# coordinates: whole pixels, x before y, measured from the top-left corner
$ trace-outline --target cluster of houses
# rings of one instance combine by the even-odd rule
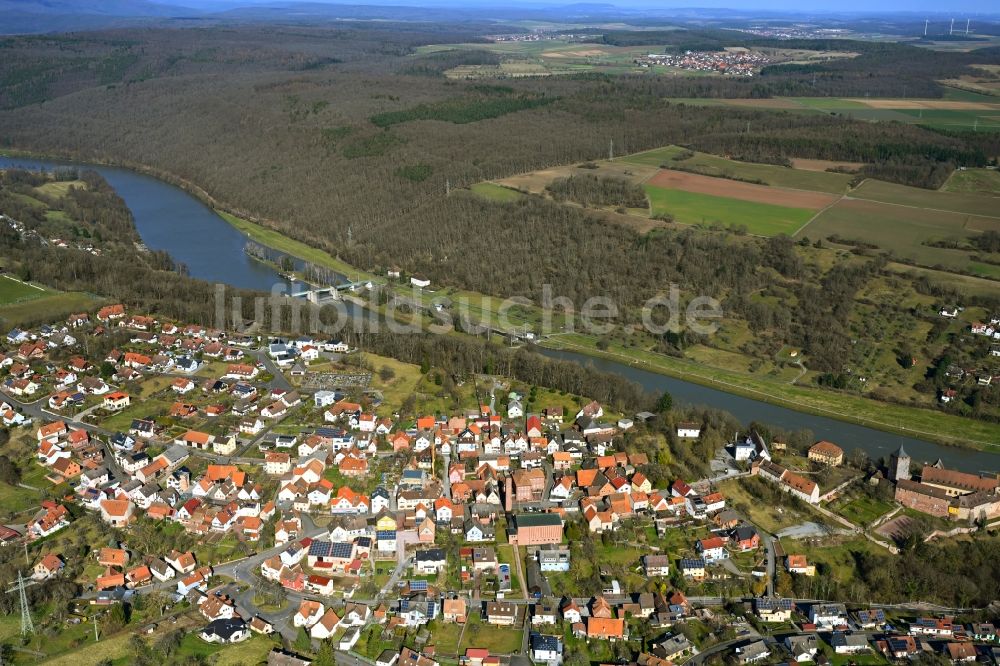
[[[304,397],[298,391],[263,387],[261,366],[247,359],[252,341],[196,326],[178,327],[108,305],[91,322],[88,314],[71,315],[61,331],[12,332],[18,351],[0,361],[31,381],[54,347],[67,343],[82,326],[94,333],[113,327],[128,331],[133,349],[112,351],[101,363],[104,373],[80,355],[47,371],[37,384],[52,389],[48,407],[54,410],[89,409],[108,416],[130,407],[132,398],[119,386],[151,374],[170,373],[169,392],[177,399],[163,419],[133,419],[128,431],[106,435],[69,417],[32,426],[38,442],[37,459],[53,483],[71,483],[77,504],[116,528],[126,528],[139,516],[176,523],[199,537],[229,534],[249,543],[260,540],[265,522],[273,521],[277,554],[262,560],[259,575],[304,598],[291,623],[319,641],[340,633],[340,650],[351,649],[370,620],[394,627],[420,627],[435,619],[464,624],[471,613],[466,596],[442,592],[426,580],[456,565],[436,534],[441,529],[459,541],[457,565],[461,583],[495,582],[497,595],[478,609],[484,622],[497,627],[529,625],[531,658],[554,665],[561,663],[563,642],[547,629],[561,620],[577,638],[607,641],[628,640],[629,618],[640,618],[667,633],[639,656],[639,666],[665,666],[695,652],[695,646],[669,628],[692,613],[684,594],[623,594],[616,585],[585,603],[568,598],[555,601],[544,574],[570,571],[571,553],[563,543],[566,516],[577,513],[591,533],[619,530],[638,514],[653,517],[658,529],[690,521],[708,522],[713,535],[693,542],[694,556],[680,560],[680,574],[696,581],[707,578],[706,568],[736,553],[759,549],[761,534],[727,506],[723,494],[678,479],[666,490],[653,487],[645,454],[615,450],[631,419],[608,420],[599,402],[586,403],[569,422],[559,405],[530,414],[521,395],[508,394],[504,416],[485,404],[461,414],[420,416],[411,424],[377,414],[372,404],[353,402],[337,391],[318,390]],[[240,618],[234,599],[209,590],[212,568],[198,565],[191,552],[134,557],[123,547],[108,547],[94,553],[102,569],[95,582],[99,603],[111,603],[126,592],[164,583],[191,601],[208,623],[200,635],[208,642],[231,643],[274,630],[263,618]],[[930,466],[917,483],[896,472],[897,498],[905,505],[949,515],[997,501],[997,482]],[[396,601],[373,608],[353,602],[337,609],[321,601],[370,572],[378,559],[407,563],[415,577],[398,588]],[[773,462],[763,438],[752,431],[734,441],[731,453],[755,474],[809,503],[819,501],[816,483]],[[860,651],[859,637],[870,627],[835,606],[810,608],[810,625],[835,631],[837,652]],[[536,601],[530,607],[504,599],[512,584],[511,565],[498,561],[496,542],[528,548],[526,588]],[[271,342],[267,352],[281,367],[294,368],[342,345],[303,339]],[[46,501],[27,525],[28,538],[42,538],[68,526],[73,516],[65,503]],[[764,622],[788,621],[795,609],[786,599],[759,599],[753,607]],[[186,425],[230,411],[239,417],[237,431],[220,436]],[[250,467],[218,460],[236,453],[242,435],[256,438],[263,455]],[[310,423],[295,434],[265,434],[291,411],[311,408]],[[407,649],[379,657],[379,665],[433,666],[433,657]],[[818,442],[808,451],[810,460],[832,466],[843,464],[843,450],[829,442]],[[673,563],[669,554],[647,554],[641,562],[647,578],[669,577]],[[60,554],[48,552],[37,562],[32,575],[40,580],[58,575],[65,565]],[[380,456],[401,455],[404,467],[371,481]],[[801,555],[788,555],[785,565],[791,573],[810,576],[816,571]],[[474,649],[460,659],[464,665],[491,666],[495,657]],[[0,419],[28,423],[14,401],[0,405]],[[196,377],[207,357],[225,366],[219,377]],[[743,664],[767,657],[749,645],[736,655]],[[679,438],[700,437],[699,424],[679,424]],[[795,656],[810,652],[808,643],[787,646]],[[323,530],[303,528],[322,516]]]
[[[337,648],[346,651],[354,647],[360,637],[360,629],[373,619],[384,623],[386,615],[383,608],[378,608],[376,616],[368,605],[354,603],[348,603],[340,609],[325,605],[319,601],[303,599],[292,618],[292,626],[304,628],[312,638],[319,640],[328,639],[340,630],[344,630]]]
[[[990,623],[957,624],[949,617],[917,617],[907,623],[890,622],[882,608],[863,608],[851,611],[843,603],[815,603],[800,609],[791,599],[762,597],[753,600],[753,611],[762,623],[784,624],[797,621],[801,632],[787,635],[782,644],[795,662],[813,661],[819,650],[818,632],[825,633],[834,652],[839,655],[862,655],[876,650],[891,662],[913,659],[929,652],[937,651],[954,663],[982,660],[995,660],[999,649],[976,645],[976,643],[997,643],[997,629]],[[764,641],[754,641],[737,649],[735,656],[740,663],[751,663],[771,657],[772,647]]]

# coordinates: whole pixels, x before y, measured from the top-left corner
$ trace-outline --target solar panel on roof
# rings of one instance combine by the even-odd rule
[[[332,544],[331,555],[332,557],[347,558],[351,557],[352,553],[352,544],[340,542]]]
[[[414,580],[409,583],[410,591],[418,592],[423,591],[427,591],[428,587],[427,581],[421,580]]]
[[[330,555],[333,544],[328,541],[313,541],[310,545],[308,555],[314,557],[326,557]]]

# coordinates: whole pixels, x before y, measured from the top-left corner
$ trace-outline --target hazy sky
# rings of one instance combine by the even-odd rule
[[[995,0],[954,0],[944,3],[937,0],[637,0],[406,0],[152,0],[155,2],[214,10],[223,6],[282,5],[301,1],[334,4],[427,6],[440,7],[514,7],[518,6],[551,7],[573,4],[605,4],[625,8],[648,8],[668,11],[674,8],[687,9],[701,7],[716,9],[730,8],[741,14],[751,13],[755,10],[801,12],[805,13],[828,12],[840,13],[847,12],[880,13],[911,12],[919,13],[921,18],[932,13],[944,18],[983,14],[1000,15],[1000,3]]]

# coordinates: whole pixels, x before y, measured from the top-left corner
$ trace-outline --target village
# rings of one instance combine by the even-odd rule
[[[635,64],[642,68],[662,66],[697,72],[709,72],[727,75],[751,77],[763,67],[772,61],[762,53],[741,49],[723,51],[686,51],[682,54],[650,54],[635,59]]]
[[[39,506],[7,504],[8,520],[0,529],[5,555],[27,558],[14,589],[70,578],[80,585],[76,615],[66,620],[83,645],[88,621],[98,642],[116,608],[134,608],[133,630],[154,636],[180,621],[188,648],[259,644],[269,664],[308,664],[329,657],[379,666],[624,663],[648,665],[779,662],[888,663],[934,654],[954,662],[1000,660],[996,631],[990,623],[954,621],[963,608],[930,610],[925,603],[882,605],[788,594],[792,583],[832,575],[816,540],[855,538],[879,552],[899,553],[894,535],[925,515],[942,527],[973,531],[1000,518],[999,478],[947,469],[942,462],[918,466],[901,446],[882,468],[863,472],[834,442],[816,441],[801,457],[752,428],[727,440],[705,479],[664,478],[661,463],[629,442],[664,414],[622,414],[592,400],[484,375],[463,380],[363,353],[340,340],[260,338],[163,320],[113,305],[33,329],[9,331],[0,365],[5,374],[0,419],[9,432],[8,462],[19,469],[17,488],[50,488]],[[706,436],[704,421],[676,421],[669,434],[682,447]],[[798,525],[771,524],[775,516],[832,526],[797,542]],[[746,501],[756,483],[775,491],[774,502]],[[26,640],[36,630],[23,593],[21,633]],[[842,507],[874,507],[883,504],[868,521]],[[67,544],[85,537],[84,554]],[[28,452],[18,459],[15,441]]]

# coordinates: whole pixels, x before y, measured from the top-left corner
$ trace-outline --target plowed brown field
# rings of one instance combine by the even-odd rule
[[[661,170],[646,182],[654,186],[753,202],[796,208],[819,210],[837,201],[840,197],[836,195],[817,192],[779,188],[702,175],[670,170]]]

